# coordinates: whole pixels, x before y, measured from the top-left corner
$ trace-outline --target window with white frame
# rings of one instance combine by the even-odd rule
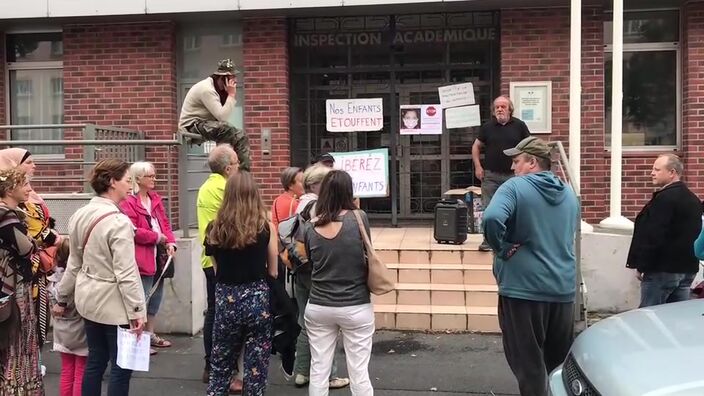
[[[657,10],[624,12],[623,53],[623,149],[678,148],[680,141],[681,88],[680,79],[680,41],[679,10]],[[605,116],[606,146],[610,145],[611,126],[612,58],[612,42],[613,24],[609,14],[604,24],[605,44]]]
[[[62,35],[59,31],[49,33],[35,33],[7,34],[6,39],[6,54],[9,84],[9,103],[10,125],[21,125],[59,124],[63,122],[63,56]],[[20,129],[12,130],[10,138],[14,140],[63,140],[63,130],[59,128],[51,129]],[[63,148],[58,146],[28,146],[27,149],[34,154],[63,154]]]

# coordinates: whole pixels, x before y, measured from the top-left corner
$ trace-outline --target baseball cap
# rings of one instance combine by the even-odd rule
[[[549,159],[551,158],[551,150],[547,143],[543,140],[534,136],[530,136],[520,141],[514,148],[507,149],[503,151],[505,155],[513,157],[523,153]]]
[[[334,157],[331,154],[327,153],[323,153],[318,156],[316,162],[330,162],[334,163],[335,161]]]

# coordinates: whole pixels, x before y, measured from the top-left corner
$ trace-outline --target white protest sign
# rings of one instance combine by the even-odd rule
[[[129,330],[118,326],[117,329],[117,350],[116,364],[123,369],[137,371],[149,371],[150,354],[150,333],[144,331],[138,339],[136,334]]]
[[[334,168],[343,170],[350,174],[353,182],[354,196],[359,198],[380,197],[384,197],[388,196],[389,189],[388,158],[388,150],[387,148],[361,151],[329,153],[335,158]]]
[[[447,129],[457,128],[472,127],[481,125],[481,120],[480,116],[479,105],[472,105],[468,106],[464,106],[452,108],[445,111],[446,127]]]
[[[345,132],[378,131],[383,129],[383,102],[381,98],[372,98],[370,99],[332,99],[326,100],[326,128],[328,132]]]
[[[474,91],[472,83],[463,83],[447,86],[439,87],[438,90],[442,107],[446,109],[453,107],[476,104],[475,103]]]
[[[442,124],[443,114],[441,105],[436,104],[434,105],[400,105],[400,124],[399,129],[401,135],[420,135],[424,134],[433,135],[442,134]]]

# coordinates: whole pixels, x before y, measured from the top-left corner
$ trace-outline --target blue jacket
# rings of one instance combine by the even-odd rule
[[[578,225],[578,202],[573,190],[551,172],[543,172],[514,177],[502,184],[492,198],[483,216],[484,235],[488,243],[496,253],[493,270],[499,287],[499,295],[513,298],[545,302],[574,302],[576,287],[576,259],[574,249],[574,240]]]

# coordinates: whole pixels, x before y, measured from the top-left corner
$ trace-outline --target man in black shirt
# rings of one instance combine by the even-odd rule
[[[514,147],[522,140],[530,135],[528,128],[523,121],[513,117],[514,107],[510,99],[505,96],[499,96],[493,102],[493,118],[480,127],[479,133],[472,147],[472,157],[476,176],[481,182],[482,204],[484,208],[488,206],[493,195],[501,184],[513,176],[511,157],[504,155],[503,151]],[[492,250],[484,240],[479,247],[480,252]],[[480,161],[480,149],[484,148],[485,158],[483,167]]]
[[[627,259],[626,267],[636,269],[638,278],[641,282],[641,295],[640,308],[644,307],[686,300],[690,298],[690,287],[699,268],[699,261],[694,252],[694,243],[702,228],[701,212],[702,208],[699,198],[680,179],[683,172],[683,164],[675,154],[663,154],[655,161],[651,174],[653,185],[659,189],[653,193],[651,199],[636,217],[632,240]]]

